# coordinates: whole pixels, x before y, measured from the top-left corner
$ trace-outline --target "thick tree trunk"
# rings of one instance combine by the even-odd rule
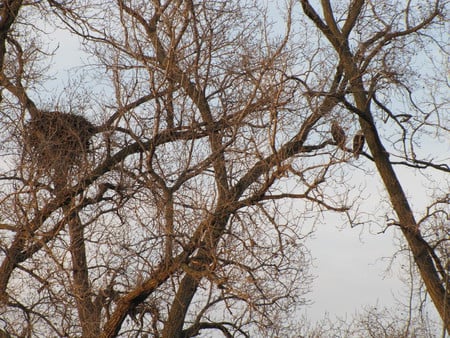
[[[180,284],[174,299],[165,324],[162,334],[162,338],[180,338],[184,337],[183,332],[183,326],[185,322],[185,318],[190,305],[205,271],[207,271],[212,260],[211,254],[215,251],[220,238],[223,234],[226,225],[231,215],[231,210],[225,208],[218,208],[219,212],[211,218],[204,230],[206,235],[203,237],[209,239],[191,260],[191,266],[185,268],[186,273]]]
[[[199,279],[192,276],[193,275],[186,274],[181,283],[173,301],[169,314],[162,333],[162,338],[183,338],[183,327],[185,320],[186,314],[190,304],[197,290],[199,283]]]
[[[70,240],[70,251],[72,259],[73,289],[77,306],[79,318],[82,328],[83,337],[88,338],[95,338],[99,336],[100,332],[100,311],[92,302],[92,291],[90,287],[87,261],[83,226],[77,213],[69,210],[67,212]]]

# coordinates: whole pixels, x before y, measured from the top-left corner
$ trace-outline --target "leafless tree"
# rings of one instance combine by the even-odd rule
[[[445,77],[437,77],[430,95],[425,99],[416,96],[414,92],[414,81],[420,79],[420,69],[414,67],[410,60],[419,54],[418,49],[426,44],[441,49],[445,43],[445,27],[449,28],[446,13],[448,2],[440,1],[393,3],[387,2],[378,3],[361,0],[350,1],[347,5],[331,3],[327,0],[321,2],[320,14],[311,2],[301,0],[301,5],[304,13],[327,41],[336,58],[335,66],[336,72],[341,73],[346,82],[346,93],[339,97],[340,103],[352,114],[357,117],[372,156],[368,158],[374,162],[389,196],[396,218],[391,224],[399,227],[411,251],[427,290],[442,319],[445,328],[450,332],[450,305],[448,257],[448,194],[433,206],[434,214],[441,220],[446,218],[447,230],[443,230],[439,222],[430,224],[435,234],[429,234],[429,227],[417,220],[402,186],[393,167],[398,164],[423,169],[430,167],[448,173],[450,169],[448,165],[436,162],[432,154],[425,158],[420,157],[417,143],[421,134],[433,132],[440,137],[448,133],[448,117],[442,115],[448,103],[448,96],[439,86],[447,86]],[[406,102],[403,107],[388,96],[395,92],[402,94]],[[425,49],[420,56],[426,58],[429,50]],[[399,107],[410,109],[406,112],[398,111]],[[327,91],[324,95],[336,95]],[[431,58],[439,58],[436,54]],[[392,135],[400,135],[393,139]]]
[[[224,336],[247,335],[257,332],[279,336],[289,327],[283,319],[303,303],[310,284],[309,255],[302,242],[310,230],[302,224],[313,207],[344,213],[349,206],[326,195],[323,188],[333,165],[339,162],[325,117],[338,102],[332,97],[320,102],[302,94],[300,84],[286,75],[297,59],[290,47],[290,7],[283,37],[277,37],[268,30],[266,9],[250,3],[173,1],[101,2],[91,4],[7,1],[3,7],[2,116],[5,164],[2,168],[2,263],[0,267],[0,291],[8,333],[21,336],[56,336],[112,337],[118,334],[175,337],[194,336],[205,330],[219,330]],[[95,59],[82,83],[87,89],[69,85],[59,96],[63,99],[54,103],[36,90],[45,83],[45,58],[50,53],[41,40],[56,23],[80,38],[87,52]],[[288,211],[286,200],[300,200],[296,211]],[[94,81],[103,95],[89,93],[89,83]],[[37,15],[48,20],[40,25],[31,19]],[[338,79],[325,85],[337,86]],[[284,190],[289,181],[289,194]]]
[[[309,327],[305,325],[301,330],[300,336],[307,338],[338,337],[360,337],[385,338],[398,337],[431,338],[436,337],[437,332],[433,329],[437,326],[427,317],[414,317],[412,322],[410,322],[407,313],[404,312],[405,309],[395,307],[391,309],[372,306],[363,309],[358,313],[348,318],[339,318],[333,319],[327,316],[315,324]]]
[[[307,1],[286,4],[283,32],[271,30],[269,10],[258,2],[230,1],[49,1],[4,0],[0,9],[0,36],[2,155],[0,299],[5,331],[17,336],[106,337],[118,336],[191,337],[214,329],[227,337],[256,335],[286,336],[295,331],[287,318],[301,305],[310,286],[309,255],[303,241],[310,231],[308,219],[327,211],[351,214],[353,200],[347,196],[350,187],[333,178],[353,159],[352,150],[332,139],[329,126],[336,119],[349,136],[362,127],[372,157],[363,151],[364,159],[373,160],[386,182],[399,221],[392,221],[403,230],[437,309],[445,316],[444,253],[447,244],[441,232],[427,242],[395,180],[392,164],[377,135],[376,112],[401,126],[405,125],[380,97],[387,91],[402,85],[386,64],[391,53],[406,58],[395,42],[433,28],[442,18],[443,4],[400,12],[398,8],[385,8],[385,15],[393,15],[387,22],[370,2],[359,1],[333,9],[324,1],[324,20]],[[45,45],[54,29],[64,29],[79,39],[88,58],[79,84],[70,84],[56,95],[48,94],[49,58],[54,51]],[[404,153],[402,164],[448,171],[447,167]],[[432,121],[418,114],[424,123],[404,130],[403,145],[412,140]],[[314,24],[331,43],[329,48],[297,34],[315,34]],[[431,209],[423,224],[443,215],[444,202]],[[408,28],[395,27],[402,14]],[[440,114],[439,93],[433,113]],[[372,113],[368,106],[371,100],[379,107]],[[349,39],[363,43],[350,49]],[[301,20],[309,17],[314,25]]]

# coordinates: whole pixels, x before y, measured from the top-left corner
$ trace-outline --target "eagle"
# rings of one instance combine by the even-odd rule
[[[336,120],[335,119],[332,123],[331,128],[331,132],[332,136],[338,147],[344,150],[345,150],[345,148],[346,136],[344,131],[341,126],[340,126]]]
[[[359,158],[359,154],[361,153],[364,146],[365,141],[365,137],[362,130],[359,130],[356,134],[353,139],[353,154],[356,160],[357,159]]]

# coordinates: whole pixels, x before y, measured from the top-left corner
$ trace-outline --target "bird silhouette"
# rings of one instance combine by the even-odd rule
[[[333,138],[337,145],[337,146],[343,150],[345,150],[345,148],[346,136],[344,131],[337,121],[335,119],[332,123],[331,128],[331,133]]]
[[[361,153],[364,146],[365,141],[365,137],[361,129],[356,134],[353,139],[353,154],[356,160],[357,159],[359,158],[359,154]]]

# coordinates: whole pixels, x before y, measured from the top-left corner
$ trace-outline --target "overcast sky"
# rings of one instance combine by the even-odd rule
[[[325,224],[318,226],[313,240],[307,242],[315,261],[315,269],[313,270],[317,277],[314,283],[311,298],[314,304],[305,311],[309,318],[319,321],[327,312],[330,317],[350,318],[357,311],[361,312],[363,306],[375,306],[379,309],[385,307],[393,308],[398,305],[398,301],[405,302],[408,288],[400,279],[405,270],[400,270],[400,265],[409,264],[403,255],[394,260],[393,268],[389,269],[390,258],[399,250],[399,239],[403,240],[398,229],[388,228],[384,233],[380,233],[381,228],[364,226],[355,228],[335,226],[332,218],[328,217]],[[433,187],[428,186],[427,181],[424,177],[415,174],[403,167],[396,167],[396,172],[402,183],[411,204],[415,210],[423,211],[429,201],[429,195]],[[367,187],[366,198],[362,205],[369,213],[372,209],[378,216],[378,220],[381,225],[386,224],[385,214],[389,213],[390,206],[386,203],[378,204],[384,193],[377,172],[367,181],[372,185]],[[436,182],[446,182],[446,176],[434,171],[434,177],[441,177]],[[429,306],[430,315],[438,320],[438,316],[433,306]],[[450,154],[450,141],[441,146]],[[364,158],[365,165],[372,166]]]

